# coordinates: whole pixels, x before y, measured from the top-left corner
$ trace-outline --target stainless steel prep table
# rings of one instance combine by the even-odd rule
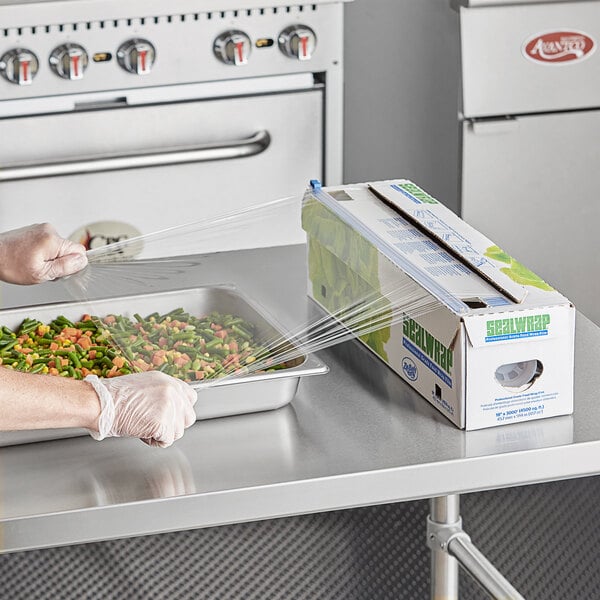
[[[318,354],[330,368],[329,375],[305,379],[291,405],[271,412],[198,422],[171,449],[154,450],[132,439],[112,439],[99,443],[86,437],[0,449],[0,545],[5,552],[210,526],[343,508],[427,498],[576,477],[600,473],[600,373],[596,366],[600,347],[600,329],[578,314],[576,345],[575,415],[469,432],[459,431],[361,346],[351,341]],[[282,322],[291,325],[301,321],[310,308],[305,297],[305,247],[297,246],[203,256],[186,268],[184,285],[216,283],[223,274],[222,264],[235,265],[238,282]],[[55,283],[33,288],[2,287],[3,305],[65,299],[63,284]],[[182,287],[183,271],[174,268],[169,276],[156,278],[163,289]],[[268,300],[277,296],[278,307]]]

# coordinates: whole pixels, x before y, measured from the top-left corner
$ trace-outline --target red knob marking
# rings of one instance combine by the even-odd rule
[[[80,56],[75,55],[71,57],[71,61],[73,73],[74,77],[79,77],[79,60]]]
[[[238,55],[238,59],[240,63],[243,62],[244,58],[243,51],[243,41],[242,41],[235,43],[236,50]]]
[[[30,77],[30,72],[29,68],[30,64],[30,61],[21,61],[22,79],[23,82],[28,82]]]
[[[140,65],[141,71],[142,73],[146,72],[146,64],[147,50],[140,50],[139,49],[138,54],[140,61]]]
[[[308,37],[303,35],[300,39],[301,47],[301,53],[302,57],[306,57],[308,48],[307,49],[308,41]]]

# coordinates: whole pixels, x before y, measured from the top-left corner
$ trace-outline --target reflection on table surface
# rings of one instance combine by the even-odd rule
[[[294,441],[297,437],[297,419],[291,405],[274,411],[198,422],[187,430],[183,438],[167,449],[152,448],[135,439],[108,439],[98,443],[88,437],[51,441],[4,448],[0,452],[0,516],[7,518],[43,512],[95,507],[122,503],[165,498],[222,489],[224,484],[234,486],[255,481],[267,472],[277,471],[283,477],[294,460]]]

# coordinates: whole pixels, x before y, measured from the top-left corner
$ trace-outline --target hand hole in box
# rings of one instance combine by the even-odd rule
[[[531,360],[514,363],[503,364],[495,370],[495,379],[505,388],[509,391],[516,392],[521,392],[531,387],[543,372],[543,364],[538,360]]]

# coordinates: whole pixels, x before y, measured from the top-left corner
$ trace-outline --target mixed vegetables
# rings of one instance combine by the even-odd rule
[[[120,315],[111,315],[101,318],[86,314],[78,321],[72,322],[63,315],[46,324],[27,317],[15,331],[5,326],[0,329],[0,365],[15,370],[81,379],[89,374],[110,377],[151,370],[159,370],[185,381],[195,381],[249,372],[253,363],[261,362],[261,371],[278,369],[285,365],[272,365],[265,357],[268,351],[255,342],[254,326],[240,317],[214,312],[202,317],[194,317],[180,308],[165,314],[153,313],[144,318],[135,313],[133,320]]]

